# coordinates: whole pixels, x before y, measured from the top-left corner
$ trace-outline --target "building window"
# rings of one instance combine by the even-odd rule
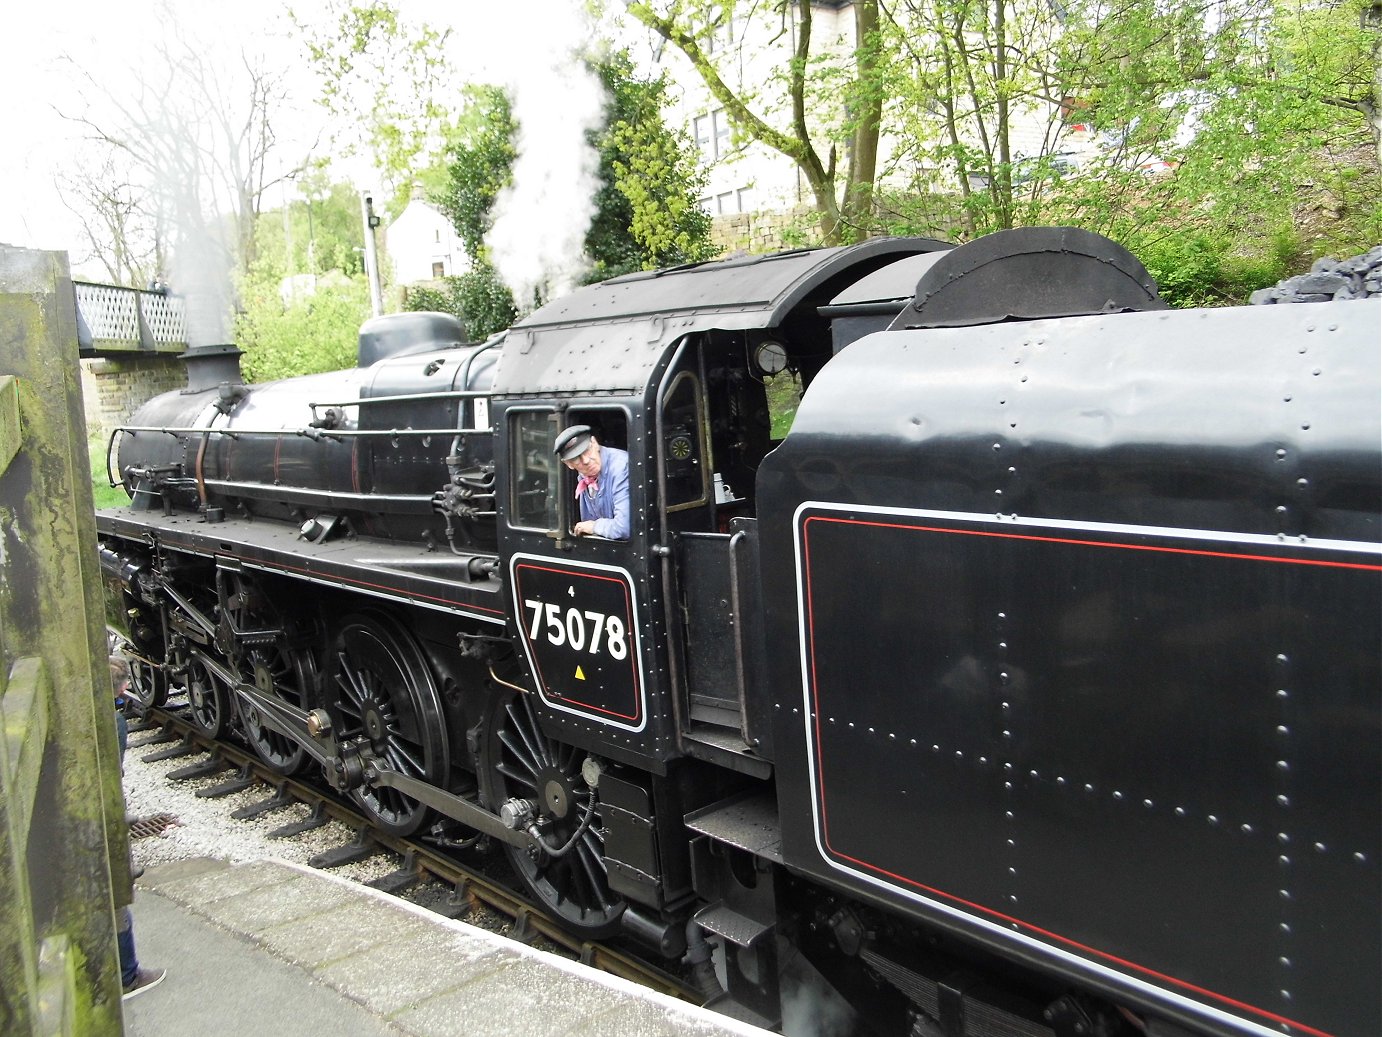
[[[445,267],[443,261],[436,261],[432,263],[432,277],[435,279],[439,279],[445,276]]]
[[[723,109],[716,109],[711,115],[715,138],[715,158],[720,158],[728,154],[731,146],[730,135],[730,123],[726,113]]]
[[[709,54],[730,47],[734,40],[734,22],[731,12],[726,9],[722,9],[718,17],[710,16],[707,20],[706,49]]]
[[[711,216],[730,215],[752,211],[753,205],[754,190],[750,185],[741,188],[698,199],[697,205]]]
[[[698,148],[706,158],[713,159],[713,136],[710,115],[702,115],[694,117],[693,124],[693,134]]]
[[[693,134],[698,148],[707,161],[714,161],[729,155],[731,148],[731,124],[726,112],[722,109],[716,109],[705,115],[697,116],[693,119]]]
[[[434,230],[434,243],[441,243],[441,232],[439,228]]]

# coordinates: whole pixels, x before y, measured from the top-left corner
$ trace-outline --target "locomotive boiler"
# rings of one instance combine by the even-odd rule
[[[773,1026],[806,988],[855,1032],[927,1035],[1373,1035],[1382,1027],[1382,676],[1382,430],[1378,300],[1173,312],[1136,258],[1109,240],[1067,227],[998,233],[954,249],[931,239],[887,239],[636,274],[580,289],[482,344],[441,315],[395,314],[364,326],[357,369],[254,387],[209,375],[146,404],[120,433],[116,464],[132,504],[97,514],[112,616],[134,647],[143,697],[181,696],[201,729],[244,739],[278,771],[318,770],[388,830],[458,847],[479,837],[502,848],[533,896],[568,927],[596,939],[622,933],[673,956],[716,948],[727,1006]],[[632,533],[626,542],[572,536],[574,479],[552,452],[556,432],[576,423],[630,454]],[[805,388],[789,433],[774,436],[766,384],[792,376]]]

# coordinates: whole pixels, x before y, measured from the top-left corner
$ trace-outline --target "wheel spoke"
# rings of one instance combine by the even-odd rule
[[[498,772],[517,784],[536,794],[537,785],[532,774],[515,771],[512,767],[504,763],[499,763],[496,768]]]
[[[394,765],[395,769],[402,773],[418,776],[423,775],[425,768],[423,762],[418,756],[409,751],[409,747],[400,742],[392,742],[389,747],[387,757]]]
[[[505,709],[511,722],[509,733],[511,738],[515,734],[522,742],[526,750],[526,759],[532,761],[531,768],[534,774],[550,761],[539,734],[535,720],[527,709],[525,701],[520,705],[517,700]],[[518,750],[512,743],[506,742],[517,755]]]
[[[517,742],[509,732],[502,732],[499,737],[502,744],[508,751],[510,756],[521,766],[525,769],[530,777],[535,780],[540,769],[537,762],[529,753],[525,752],[526,746],[520,748]]]
[[[337,705],[349,715],[358,719],[362,716],[364,703],[367,691],[359,675],[343,652],[337,654],[338,668],[336,683],[348,700],[352,709],[347,709],[346,699],[338,699]]]
[[[343,740],[361,740],[364,751],[395,772],[435,784],[442,783],[448,771],[445,724],[440,699],[427,662],[416,642],[401,623],[385,614],[372,610],[344,619],[335,633],[327,684],[334,691],[326,705],[337,718],[337,737]],[[413,833],[429,818],[429,807],[388,786],[357,789],[353,796],[386,829],[399,836]]]
[[[224,619],[232,631],[276,631],[272,641],[259,640],[253,645],[231,644],[228,662],[241,681],[257,688],[260,694],[299,708],[307,706],[308,689],[314,684],[316,665],[304,639],[297,636],[264,586],[239,575],[229,575],[230,582],[223,592]],[[309,762],[310,756],[297,740],[270,726],[263,710],[253,710],[247,715],[237,709],[238,719],[251,746],[267,765],[286,776],[297,773]]]

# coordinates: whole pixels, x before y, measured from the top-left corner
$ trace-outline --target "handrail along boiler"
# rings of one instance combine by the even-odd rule
[[[500,844],[533,895],[568,927],[597,939],[621,933],[695,964],[709,992],[742,1015],[793,1030],[793,1004],[860,1032],[929,1035],[1372,1035],[1379,1031],[1382,744],[1377,634],[1382,625],[1378,301],[1171,312],[1137,259],[1110,241],[1066,227],[997,233],[955,249],[929,239],[887,239],[632,275],[580,289],[482,344],[444,315],[392,314],[362,327],[359,367],[248,387],[218,369],[144,405],[118,437],[116,465],[133,501],[97,516],[113,619],[127,632],[145,699],[181,694],[202,730],[242,738],[281,772],[318,768],[385,828],[451,845]],[[575,423],[630,454],[632,533],[627,542],[571,537],[574,484],[551,450],[556,431]],[[806,388],[789,434],[774,440],[765,384],[792,376]]]

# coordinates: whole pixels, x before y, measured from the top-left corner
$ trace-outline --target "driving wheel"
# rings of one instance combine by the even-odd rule
[[[254,686],[261,695],[279,700],[300,710],[307,711],[318,671],[306,640],[296,625],[288,623],[280,610],[269,599],[263,588],[236,575],[227,590],[228,618],[241,635],[232,645],[235,667],[241,681]],[[247,741],[268,767],[282,775],[298,774],[313,758],[299,742],[266,723],[259,707],[238,699],[239,718]]]
[[[438,693],[429,665],[417,642],[395,618],[382,612],[363,612],[344,619],[334,636],[327,685],[334,732],[339,745],[354,743],[368,756],[397,772],[434,785],[442,785],[449,768],[445,727]],[[400,791],[386,786],[364,786],[351,793],[364,810],[384,829],[400,837],[417,831],[428,820],[428,808]]]
[[[587,753],[549,738],[541,731],[527,695],[505,689],[491,705],[482,748],[482,781],[488,807],[497,812],[507,801],[526,801],[539,825],[548,848],[532,851],[509,845],[504,847],[515,870],[538,901],[569,930],[590,939],[607,938],[619,929],[625,902],[610,890],[604,859],[604,842],[598,805],[591,802],[594,793],[580,773]]]
[[[185,670],[185,681],[189,710],[188,717],[192,724],[208,737],[215,739],[222,737],[229,726],[230,708],[228,692],[200,661],[193,658],[187,662]]]

